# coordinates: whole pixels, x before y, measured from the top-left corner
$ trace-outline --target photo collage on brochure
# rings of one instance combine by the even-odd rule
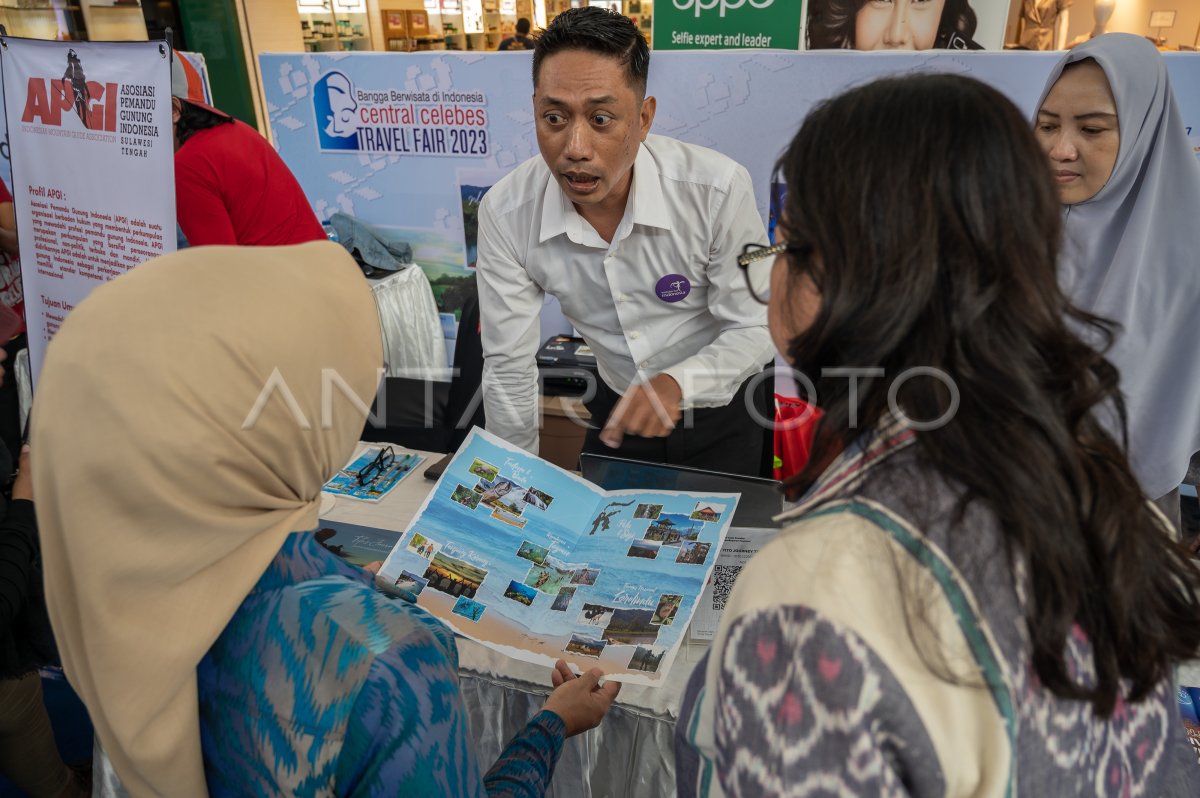
[[[606,491],[479,430],[472,433],[391,553],[376,580],[380,589],[390,596],[416,602],[466,636],[519,659],[546,665],[561,657],[582,669],[598,665],[610,676],[624,674],[627,680],[653,685],[666,675],[719,551],[737,502],[736,494],[703,494],[662,491]]]

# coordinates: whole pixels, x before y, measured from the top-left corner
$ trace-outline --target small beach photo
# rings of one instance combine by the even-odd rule
[[[406,547],[407,551],[414,553],[426,560],[431,560],[440,549],[440,544],[433,541],[420,532],[414,531]]]
[[[548,559],[545,563],[532,565],[526,575],[524,584],[541,592],[557,596],[561,588],[569,586],[574,575],[574,570],[562,566],[562,564],[552,559]]]
[[[390,584],[381,585],[385,593],[397,596],[411,602],[416,602],[423,589],[427,586],[428,580],[405,570]],[[377,585],[381,581],[377,578]]]
[[[473,599],[488,572],[461,559],[450,557],[442,553],[437,553],[423,575],[429,582],[429,586],[436,590],[456,597],[462,595]]]

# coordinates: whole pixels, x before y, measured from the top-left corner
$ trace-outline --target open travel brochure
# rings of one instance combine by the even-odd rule
[[[560,657],[583,671],[597,665],[618,681],[656,686],[665,679],[715,563],[736,506],[738,494],[631,490],[607,491],[476,428],[466,440],[380,570],[376,584],[384,593],[416,602],[463,635],[517,659],[550,666]]]

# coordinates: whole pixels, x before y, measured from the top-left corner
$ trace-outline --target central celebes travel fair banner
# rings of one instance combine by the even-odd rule
[[[169,47],[160,42],[101,43],[61,42],[6,38],[3,53],[4,95],[12,159],[13,191],[18,226],[32,373],[36,384],[46,346],[71,309],[100,284],[149,259],[176,249]]]
[[[454,337],[454,315],[472,292],[476,260],[476,211],[482,195],[504,175],[538,153],[534,127],[529,53],[420,52],[400,54],[266,54],[260,60],[273,139],[322,221],[340,210],[372,226],[383,239],[407,242],[434,289],[448,339]],[[647,91],[658,98],[653,132],[718,150],[745,166],[753,179],[760,213],[768,223],[772,173],[777,158],[813,105],[846,89],[882,76],[936,71],[971,75],[998,88],[1031,118],[1046,78],[1059,56],[1053,53],[969,53],[933,50],[913,53],[881,53],[865,56],[842,52],[654,52]],[[1186,125],[1200,132],[1200,55],[1168,54],[1165,58]],[[656,14],[669,0],[658,0]]]

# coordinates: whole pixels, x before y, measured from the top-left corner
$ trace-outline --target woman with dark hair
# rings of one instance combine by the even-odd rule
[[[810,0],[808,16],[808,49],[907,50],[945,49],[974,50],[983,48],[972,39],[978,21],[968,0]]]
[[[784,530],[744,568],[729,598],[713,648],[688,685],[676,733],[680,794],[991,796],[1196,795],[1183,782],[1200,777],[1174,705],[1173,666],[1200,648],[1200,574],[1141,492],[1117,441],[1093,415],[1099,405],[1121,405],[1115,368],[1076,333],[1082,327],[1107,340],[1108,323],[1071,306],[1056,281],[1062,215],[1040,149],[1022,114],[999,92],[968,77],[926,75],[883,80],[848,92],[813,111],[782,157],[778,169],[789,187],[780,219],[782,244],[745,253],[739,262],[750,269],[771,267],[768,315],[773,339],[787,360],[813,378],[812,401],[822,410],[809,465],[784,484],[797,503]]]

